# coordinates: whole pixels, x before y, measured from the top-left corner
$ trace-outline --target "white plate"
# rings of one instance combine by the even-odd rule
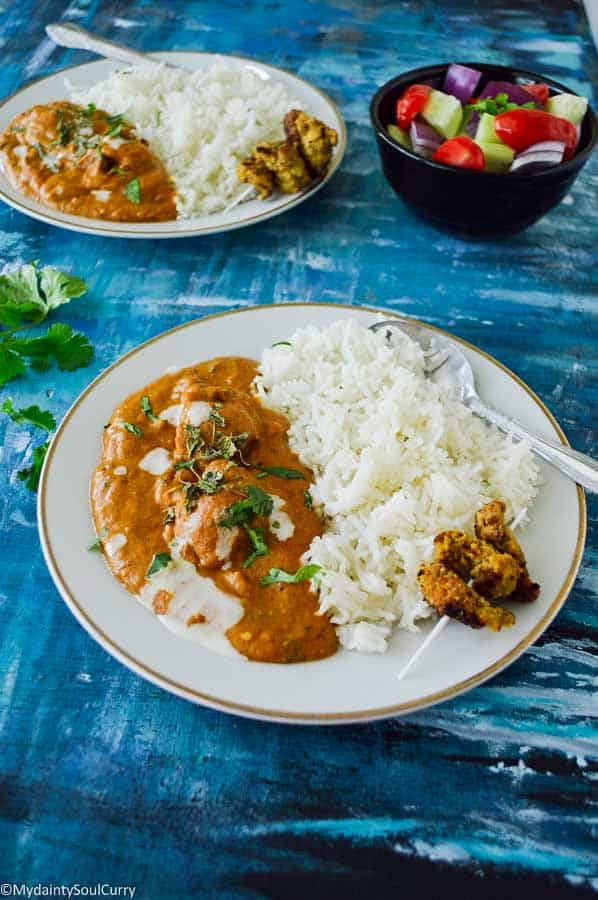
[[[187,237],[222,232],[254,224],[277,215],[299,204],[322,188],[329,180],[340,165],[346,146],[346,130],[344,120],[334,103],[322,92],[304,80],[286,71],[242,57],[190,52],[166,52],[149,54],[153,57],[190,70],[205,68],[218,61],[225,61],[248,68],[265,80],[272,79],[283,84],[291,96],[296,98],[307,112],[322,120],[337,131],[339,140],[326,176],[301,193],[245,202],[229,211],[201,217],[154,223],[115,223],[71,215],[44,206],[25,196],[15,189],[0,169],[0,199],[27,215],[53,225],[71,230],[109,237],[148,238],[166,238]],[[15,116],[34,105],[68,99],[69,93],[65,83],[65,77],[78,86],[92,85],[105,78],[115,70],[123,68],[123,64],[108,59],[94,62],[62,70],[48,77],[34,82],[5,99],[0,105],[0,134]]]
[[[429,653],[400,683],[396,673],[426,635],[397,632],[386,655],[358,654],[343,650],[323,661],[291,665],[258,664],[222,656],[172,635],[112,578],[101,555],[85,552],[93,534],[88,502],[88,483],[99,456],[102,427],[122,399],[151,381],[169,366],[182,366],[223,354],[259,358],[263,348],[310,323],[320,326],[351,315],[367,325],[375,319],[371,309],[321,304],[296,304],[282,306],[265,306],[203,318],[157,336],[123,357],[95,379],[71,407],[54,437],[43,471],[39,493],[38,516],[43,551],[53,579],[74,616],[108,652],[138,674],[176,694],[202,704],[246,716],[265,719],[311,723],[346,722],[394,716],[447,699],[487,679],[511,662],[542,633],[564,602],[574,580],[580,562],[585,536],[585,508],[583,492],[550,466],[541,465],[545,483],[521,539],[534,577],[541,582],[542,591],[536,603],[518,606],[516,625],[499,633],[473,630],[451,622]],[[544,435],[565,441],[559,426],[531,390],[495,360],[470,345],[460,343],[474,370],[482,398]]]

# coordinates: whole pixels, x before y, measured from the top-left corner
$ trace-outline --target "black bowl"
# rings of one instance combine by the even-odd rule
[[[415,83],[425,83],[441,90],[448,63],[411,70],[391,80],[378,89],[371,102],[370,111],[385,176],[394,191],[416,212],[442,230],[468,237],[487,237],[512,234],[527,227],[539,219],[563,199],[598,141],[598,122],[595,114],[589,106],[583,121],[578,149],[572,159],[555,166],[526,173],[502,174],[455,168],[423,158],[397,144],[387,133],[386,126],[394,121],[394,108],[397,99],[408,86]],[[572,93],[566,86],[538,74],[515,68],[467,62],[462,64],[483,71],[482,87],[487,80],[510,81],[523,84],[530,81],[547,83],[551,94]]]

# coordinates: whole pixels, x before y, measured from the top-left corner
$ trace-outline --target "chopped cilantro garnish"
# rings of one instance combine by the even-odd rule
[[[107,122],[110,126],[108,130],[105,134],[105,137],[109,138],[118,136],[120,134],[123,124],[123,114],[117,114],[107,117]]]
[[[170,507],[165,510],[163,517],[163,525],[172,524],[175,520],[175,507]]]
[[[257,558],[267,555],[269,551],[263,537],[264,533],[263,529],[256,528],[254,529],[245,524],[245,530],[249,538],[254,549],[250,555],[245,559],[242,565],[244,569],[249,568]]]
[[[216,409],[212,409],[210,413],[208,418],[221,428],[223,428],[226,426],[226,422],[224,418]]]
[[[126,422],[121,423],[122,428],[133,435],[138,438],[144,438],[144,433],[142,429],[134,423]]]
[[[316,580],[316,578],[322,570],[319,565],[311,564],[300,567],[295,573],[290,573],[278,568],[271,568],[267,575],[263,577],[259,583],[263,586],[267,586],[276,583],[284,583],[297,584],[307,580]]]
[[[304,504],[306,508],[311,510],[313,507],[313,499],[311,494],[309,490],[306,490],[303,492]]]
[[[245,499],[238,501],[226,508],[218,523],[221,527],[228,528],[232,528],[238,525],[246,525],[254,515],[261,516],[268,516],[272,513],[273,507],[273,500],[271,496],[263,491],[258,487],[254,485],[250,485],[247,490],[247,496]]]
[[[95,540],[89,545],[86,549],[91,552],[97,552],[101,550],[103,546],[103,539],[107,536],[108,532],[104,526],[98,533]]]
[[[297,479],[301,480],[305,480],[305,475],[297,470],[281,467],[272,466],[274,467],[260,466],[261,472],[267,475],[271,475],[289,480]]]
[[[141,190],[138,178],[134,177],[124,186],[123,193],[127,198],[131,202],[138,205],[141,201]]]
[[[35,405],[19,409],[14,409],[11,398],[7,398],[0,408],[0,411],[6,414],[15,422],[19,424],[29,423],[48,432],[54,430],[56,426],[56,422],[54,417],[51,412],[39,408],[39,406]]]
[[[159,418],[154,414],[151,402],[149,396],[145,395],[141,397],[140,402],[141,407],[147,418],[151,421],[159,421]]]
[[[499,93],[493,97],[488,97],[477,101],[473,104],[469,104],[465,107],[466,111],[474,110],[478,112],[487,113],[491,115],[496,115],[514,109],[535,109],[536,105],[534,101],[530,101],[523,104],[518,104],[509,102],[507,93]]]
[[[274,343],[270,346],[273,348],[279,346],[287,346],[291,347],[292,346],[291,342],[287,341],[279,341]]]
[[[163,552],[154,555],[151,563],[146,573],[146,579],[148,579],[161,570],[167,567],[171,560],[171,555],[167,552]]]
[[[194,508],[200,495],[217,493],[223,486],[223,473],[211,470],[206,472],[194,482],[183,482],[182,487],[185,498],[185,508],[187,512],[191,512]],[[191,468],[191,466],[180,464],[176,466],[182,468]]]

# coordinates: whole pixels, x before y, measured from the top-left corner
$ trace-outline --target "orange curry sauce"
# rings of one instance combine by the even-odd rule
[[[109,221],[132,222],[154,222],[176,219],[175,191],[161,161],[149,148],[146,142],[137,138],[134,129],[120,116],[113,116],[90,105],[86,108],[65,101],[35,106],[14,118],[0,138],[0,161],[7,176],[22,193],[40,203],[70,214]]]
[[[262,406],[251,390],[257,364],[246,359],[225,356],[164,376],[131,396],[116,409],[104,433],[102,458],[91,483],[91,502],[97,534],[125,536],[126,542],[116,554],[106,553],[106,560],[113,573],[131,593],[139,593],[148,582],[146,574],[155,554],[170,552],[177,545],[179,557],[193,564],[200,576],[211,579],[220,590],[239,599],[243,617],[225,633],[234,648],[250,660],[284,663],[321,659],[334,653],[337,647],[336,631],[327,617],[318,614],[318,603],[308,581],[295,584],[277,583],[262,587],[261,580],[274,566],[293,574],[301,565],[301,557],[323,527],[305,495],[313,476],[290,449],[287,438],[288,422],[283,416]],[[254,548],[246,527],[223,528],[220,521],[233,504],[246,498],[251,485],[273,497],[286,518],[286,535],[281,532],[276,511],[269,516],[254,514],[247,524],[261,534],[268,552],[246,564]],[[162,474],[152,474],[139,466],[152,450],[168,462]],[[173,597],[163,590],[154,597],[153,611],[164,616]],[[218,489],[208,494],[185,486],[212,477]],[[264,474],[263,466],[294,470],[304,478]],[[199,426],[189,426],[192,411],[205,410]],[[189,619],[187,628],[200,627],[206,616],[200,615]],[[193,469],[175,466],[192,462]]]

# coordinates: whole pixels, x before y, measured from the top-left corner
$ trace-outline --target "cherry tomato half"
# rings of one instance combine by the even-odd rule
[[[521,85],[523,89],[534,96],[537,101],[544,105],[546,104],[549,96],[549,90],[548,85],[541,83],[530,83]]]
[[[432,88],[428,85],[419,84],[415,84],[408,87],[397,101],[395,110],[396,122],[399,127],[404,130],[408,130],[411,122],[415,117],[425,106]]]
[[[494,126],[496,134],[503,142],[516,151],[521,151],[537,143],[548,141],[561,141],[565,143],[564,159],[568,159],[573,155],[577,142],[577,131],[572,122],[540,110],[524,109],[515,109],[500,114],[495,117]]]
[[[464,135],[458,137],[452,138],[442,143],[435,152],[432,157],[433,161],[439,162],[447,165],[478,170],[483,170],[485,167],[485,161],[483,153],[480,147],[470,138]]]

